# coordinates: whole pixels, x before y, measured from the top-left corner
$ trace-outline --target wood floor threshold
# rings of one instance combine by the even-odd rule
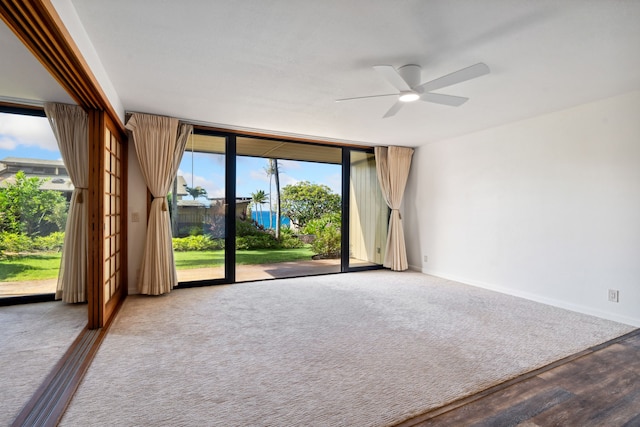
[[[469,396],[457,400],[440,407],[435,408],[394,425],[393,427],[411,427],[429,420],[448,412],[454,410],[478,400],[497,392],[501,391],[513,385],[524,381],[560,366],[574,361],[585,356],[592,354],[597,351],[640,334],[640,329],[636,329],[628,333],[618,337],[569,356],[501,383]]]
[[[81,332],[44,380],[37,390],[23,408],[11,425],[13,427],[52,427],[57,426],[73,396],[88,369],[111,325],[111,320],[104,328],[91,330],[86,328]],[[115,318],[122,303],[116,309],[111,319]]]

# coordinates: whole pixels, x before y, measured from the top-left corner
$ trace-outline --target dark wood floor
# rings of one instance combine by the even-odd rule
[[[539,426],[601,426],[605,427],[626,426],[640,426],[640,329],[613,342],[587,350],[567,361],[561,362],[487,391],[463,401],[421,416],[401,425],[418,427],[437,426],[475,426],[479,427],[516,426],[528,427]]]

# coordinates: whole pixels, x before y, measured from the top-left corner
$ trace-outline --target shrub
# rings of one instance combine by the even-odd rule
[[[306,234],[319,235],[325,227],[329,224],[334,224],[338,226],[338,228],[341,223],[341,217],[340,213],[329,213],[317,219],[314,219],[308,222],[302,230],[302,234]]]
[[[340,256],[341,250],[341,233],[339,227],[335,226],[326,226],[320,233],[316,235],[316,238],[311,245],[313,251],[318,255],[328,258],[336,258]]]
[[[340,257],[341,243],[340,215],[335,213],[330,213],[318,219],[312,220],[306,225],[303,231],[307,234],[312,234],[316,236],[311,244],[312,250],[318,255],[328,258]]]
[[[280,243],[282,248],[288,249],[301,248],[306,244],[302,241],[299,237],[292,232],[294,231],[287,227],[283,227],[280,231]]]
[[[188,232],[189,236],[199,236],[203,235],[203,227],[201,226],[191,226]]]
[[[224,239],[213,239],[206,235],[200,235],[196,236],[191,236],[180,238],[172,238],[173,249],[176,251],[193,251],[216,250],[224,248]]]
[[[277,249],[281,247],[280,243],[275,239],[275,237],[268,233],[263,233],[259,235],[242,236],[236,237],[236,249],[242,250],[261,249]]]
[[[278,249],[283,247],[277,239],[276,239],[271,230],[264,230],[264,227],[257,225],[256,221],[236,219],[236,249],[242,250],[257,249]]]
[[[257,227],[255,222],[251,220],[244,220],[236,219],[236,236],[240,237],[261,235],[266,233],[265,231],[261,230]]]
[[[14,233],[2,232],[0,235],[0,249],[4,252],[29,252],[34,244],[26,234],[22,233]]]
[[[32,240],[27,235],[23,233],[1,232],[0,235],[0,251],[5,252],[14,252],[14,253],[31,251],[33,244]]]
[[[44,236],[38,236],[33,239],[33,249],[37,250],[48,251],[61,251],[64,243],[64,232],[54,232]]]

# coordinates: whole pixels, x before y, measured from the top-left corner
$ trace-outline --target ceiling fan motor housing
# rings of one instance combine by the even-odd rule
[[[401,67],[397,70],[400,75],[410,87],[412,89],[420,85],[421,77],[421,66],[413,64],[408,64],[410,65],[405,65]]]

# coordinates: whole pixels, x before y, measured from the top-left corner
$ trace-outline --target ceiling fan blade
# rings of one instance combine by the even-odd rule
[[[435,103],[452,106],[459,106],[465,103],[470,98],[449,95],[426,92],[420,96],[420,100],[423,101]]]
[[[379,66],[374,66],[374,71],[375,70],[381,74],[396,88],[400,91],[407,91],[412,89],[393,66],[385,65],[381,65]]]
[[[427,92],[435,90],[460,83],[489,73],[490,71],[489,67],[483,63],[479,63],[454,72],[444,76],[425,83],[419,86],[422,89]]]
[[[401,101],[397,101],[386,113],[383,117],[383,118],[387,118],[395,115],[402,107],[405,103]]]
[[[339,99],[335,100],[335,102],[339,102],[355,100],[371,98],[383,97],[394,96],[398,96],[397,92],[394,94],[388,94],[376,95],[357,97]]]

